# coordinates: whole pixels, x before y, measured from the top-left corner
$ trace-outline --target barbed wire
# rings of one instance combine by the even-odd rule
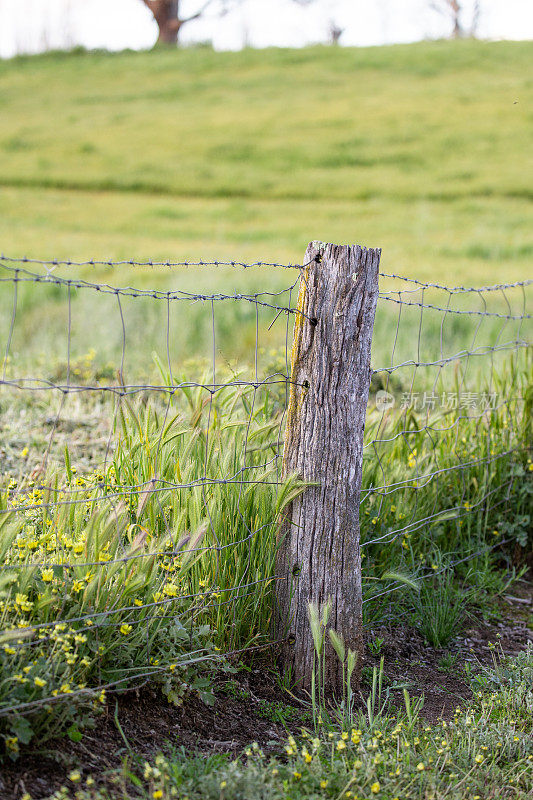
[[[479,293],[492,292],[531,286],[533,282],[531,279],[507,283],[503,283],[478,287],[458,286],[449,286],[434,282],[426,282],[410,277],[380,271],[380,276],[405,282],[412,283],[423,289],[431,288],[441,290],[450,294],[461,293]],[[383,295],[388,294],[385,291]],[[412,291],[420,291],[418,289]]]
[[[273,559],[253,552],[265,540],[273,550],[280,517],[275,502],[286,483],[281,466],[288,391],[296,385],[290,370],[290,321],[300,317],[316,325],[291,302],[309,264],[227,261],[45,260],[0,256],[0,283],[12,286],[12,297],[0,299],[0,331],[6,330],[0,389],[24,400],[25,420],[57,399],[57,409],[46,418],[51,431],[39,437],[40,463],[11,463],[0,499],[0,657],[20,671],[41,653],[51,658],[53,679],[40,698],[16,699],[8,686],[0,696],[0,718],[27,713],[72,698],[94,700],[102,690],[131,687],[178,668],[240,655],[255,648],[229,646],[238,640],[240,604],[270,598],[277,582],[288,576],[276,574]],[[437,570],[414,564],[409,542],[415,535],[437,547],[436,528],[468,524],[474,513],[487,522],[507,509],[518,479],[513,470],[532,450],[519,434],[525,399],[518,391],[503,390],[497,370],[505,359],[523,357],[531,347],[523,327],[532,316],[526,312],[526,281],[482,287],[446,286],[382,272],[384,278],[409,284],[409,288],[379,290],[379,310],[385,321],[374,337],[379,347],[372,375],[393,405],[377,408],[377,389],[373,386],[365,436],[361,515],[364,582],[379,581],[380,591],[365,593],[364,606],[406,588],[401,580],[385,586],[378,566],[385,551],[418,582],[427,581],[512,542],[503,535],[488,546],[478,537],[466,556],[448,551]],[[231,293],[135,288],[52,274],[60,267],[210,267],[297,269],[296,280],[279,290]],[[57,635],[120,637],[122,628],[133,635],[141,628],[145,639],[140,657],[145,668],[116,663],[117,680],[104,680],[99,663],[95,685],[60,692],[61,668],[54,662]],[[77,315],[91,313],[91,306],[79,306],[78,289],[88,298],[110,297],[112,306],[102,321],[114,335],[115,378],[89,373],[78,380],[73,332]],[[56,375],[29,351],[26,317],[33,321],[33,307],[25,298],[49,287],[65,312],[66,361]],[[160,382],[134,372],[126,357],[133,350],[127,335],[131,325],[124,310],[129,299],[157,307],[157,323],[165,344],[158,371],[166,373]],[[97,398],[106,433],[86,449],[98,471],[81,470],[78,485],[62,447],[74,444],[60,426],[69,403],[76,402],[89,421]],[[197,380],[178,371],[172,335],[191,306],[202,307],[208,333],[205,344],[205,374]],[[247,305],[247,315],[228,337],[230,347],[245,341],[249,365],[236,372],[223,351],[215,317],[228,302]],[[188,630],[187,650],[165,665],[150,664],[157,631],[178,621]],[[221,619],[223,653],[193,646],[193,632],[205,619]],[[484,398],[473,402],[469,365],[484,365]],[[270,368],[259,352],[262,339],[278,344],[279,365]],[[103,599],[83,600],[99,584],[121,588]],[[108,529],[108,550],[89,538]],[[51,619],[39,617],[38,606],[48,596]],[[143,576],[149,583],[128,593],[128,582]],[[149,343],[134,351],[136,363],[148,355]],[[465,307],[473,294],[483,307]],[[11,529],[13,535],[5,547],[1,534]],[[498,437],[490,431],[493,419],[499,420]],[[485,450],[469,448],[473,436]],[[447,293],[442,304],[435,300],[435,292]],[[457,329],[468,345],[457,346]],[[447,316],[454,321],[448,335]],[[488,340],[478,342],[482,329]]]
[[[24,257],[11,257],[0,253],[0,260],[6,263],[33,264],[45,267],[67,266],[88,267],[102,266],[111,267],[133,266],[138,267],[190,267],[213,266],[217,267],[226,266],[244,269],[259,267],[270,267],[302,270],[312,262],[301,264],[290,264],[258,261],[250,263],[232,260],[202,260],[194,261],[186,260],[182,261],[164,260],[137,260],[133,259],[113,260],[92,259],[83,261],[54,259],[39,259]]]
[[[307,262],[302,264],[259,261],[248,263],[236,260],[200,260],[196,261],[188,260],[179,261],[167,260],[137,260],[132,258],[120,260],[93,259],[82,261],[67,259],[40,259],[24,257],[16,257],[0,254],[0,262],[19,264],[33,264],[45,267],[67,266],[90,267],[98,266],[113,267],[131,266],[146,267],[172,267],[227,266],[245,269],[257,267],[266,267],[303,270],[314,262]],[[432,288],[452,293],[468,293],[491,292],[514,288],[531,286],[532,280],[519,281],[511,283],[504,283],[479,287],[455,286],[449,286],[434,282],[425,282],[418,279],[397,274],[380,271],[381,277],[412,283],[422,288]],[[384,297],[391,292],[380,292],[380,296]]]
[[[494,312],[490,312],[483,310],[470,310],[452,309],[428,303],[412,301],[407,301],[400,297],[396,298],[389,296],[390,293],[379,293],[380,299],[400,305],[407,306],[430,309],[455,315],[464,316],[474,316],[491,317],[515,320],[530,319],[531,315],[520,314],[516,315],[507,315]],[[493,291],[489,288],[481,290],[476,290],[477,292],[486,291]]]

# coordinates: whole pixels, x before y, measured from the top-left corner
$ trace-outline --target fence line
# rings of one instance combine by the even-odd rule
[[[43,408],[59,393],[58,409],[47,418],[50,431],[23,455],[14,456],[11,444],[3,448],[5,483],[0,486],[0,662],[6,674],[19,675],[0,692],[0,715],[10,732],[19,715],[56,703],[98,698],[103,689],[137,685],[151,677],[284,642],[269,635],[262,616],[244,647],[243,622],[263,613],[275,585],[288,577],[276,572],[272,556],[280,511],[275,502],[284,491],[303,490],[285,485],[281,462],[288,393],[292,387],[307,390],[306,382],[295,380],[290,367],[290,320],[317,324],[292,298],[315,260],[299,264],[259,262],[87,261],[20,259],[0,255],[0,283],[12,287],[12,298],[0,297],[0,334],[5,340],[0,389],[10,396],[13,412],[0,401],[0,418],[23,412],[27,424],[15,434],[17,442],[31,431],[32,414],[41,429]],[[530,349],[527,331],[526,291],[532,280],[484,287],[449,287],[383,272],[381,278],[404,283],[410,288],[380,289],[371,385],[364,445],[361,503],[364,598],[365,608],[376,606],[383,597],[407,590],[404,583],[383,578],[385,562],[396,561],[416,581],[427,581],[516,541],[517,531],[507,532],[504,512],[514,500],[531,443],[523,435],[525,395],[507,373],[511,356],[526,365]],[[55,269],[101,267],[186,267],[281,268],[297,270],[297,279],[283,289],[227,293],[134,288],[54,275]],[[144,371],[151,344],[144,341],[144,314],[129,322],[124,305],[133,299],[158,306],[154,319],[162,337],[159,383]],[[200,343],[207,355],[190,370],[204,373],[196,380],[181,373],[173,349],[176,333],[186,323],[183,303],[190,314],[204,312],[193,322],[207,331],[203,339],[193,326],[188,342]],[[92,321],[109,328],[101,343],[115,342],[113,369],[85,362],[81,346],[91,344],[89,330],[76,335],[74,323]],[[143,627],[131,668],[124,663],[112,666],[90,648],[107,629],[116,631],[105,647],[122,648]],[[67,340],[63,357],[41,358],[39,329],[46,322]],[[195,638],[203,620],[222,619],[222,652]],[[458,545],[468,528],[469,554],[454,560],[452,551],[436,555],[444,529]],[[86,428],[108,427],[95,448],[88,439],[81,457],[72,457],[75,439]],[[251,357],[247,366],[233,364],[228,353],[241,336]],[[90,289],[84,296],[116,299],[104,318],[77,292]],[[218,318],[229,300],[234,308],[248,307],[237,323]],[[39,686],[34,659],[49,659],[44,686]],[[172,636],[173,658],[166,664],[155,664]],[[438,560],[431,566],[421,560],[423,545]],[[74,420],[64,416],[72,401],[79,404]],[[495,542],[485,540],[491,525],[498,525]],[[268,363],[271,344],[277,344],[275,366]],[[56,320],[58,306],[67,319],[63,330]],[[473,365],[486,365],[481,380],[472,371]],[[464,306],[475,296],[482,309]],[[448,297],[442,305],[433,296],[441,291]],[[27,267],[42,266],[44,275]],[[100,595],[105,581],[109,596]]]

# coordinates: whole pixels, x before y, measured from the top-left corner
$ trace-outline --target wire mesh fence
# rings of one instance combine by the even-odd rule
[[[252,648],[270,646],[275,570],[276,532],[281,511],[302,487],[281,471],[286,404],[291,382],[290,351],[299,285],[306,265],[228,262],[41,261],[0,256],[0,334],[5,344],[1,368],[2,480],[0,508],[0,658],[4,677],[0,691],[0,719],[8,751],[33,735],[47,735],[105,702],[105,689],[132,687],[149,679],[158,681],[171,701],[179,702],[185,691],[209,692],[201,668]],[[526,307],[527,282],[474,289],[431,284],[383,273],[373,347],[373,373],[366,425],[361,524],[366,622],[386,613],[388,601],[424,580],[434,581],[461,562],[475,564],[504,542],[525,543],[528,529],[525,497],[529,450],[527,396],[530,319]],[[191,280],[217,287],[237,279],[242,288],[233,292],[188,290]],[[136,287],[114,282],[124,273]]]
[[[390,280],[380,297],[382,316],[376,320],[375,337],[383,336],[386,307],[396,306],[396,319],[388,336],[389,360],[373,371],[374,402],[369,405],[365,438],[366,465],[362,505],[366,519],[362,547],[373,573],[385,572],[389,564],[400,564],[412,579],[433,583],[461,563],[470,567],[469,582],[476,584],[476,570],[487,570],[489,552],[510,543],[526,548],[528,534],[531,481],[527,481],[531,466],[530,406],[531,402],[530,319],[526,305],[529,281],[480,288],[452,287],[389,275]],[[367,591],[365,602],[371,605],[402,589],[402,581],[391,581],[387,587],[380,581]]]

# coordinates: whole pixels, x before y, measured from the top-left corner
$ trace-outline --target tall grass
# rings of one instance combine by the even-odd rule
[[[185,690],[209,697],[206,669],[221,654],[268,642],[272,609],[277,526],[280,510],[305,487],[293,477],[279,487],[279,446],[284,404],[275,385],[246,386],[247,372],[237,376],[232,370],[227,377],[244,381],[215,391],[208,388],[210,375],[162,400],[144,395],[116,400],[113,435],[96,470],[78,470],[67,445],[61,460],[56,453],[47,474],[8,479],[1,494],[0,648],[0,714],[7,751],[12,755],[35,734],[44,739],[69,725],[79,725],[105,701],[97,686],[126,687],[143,675],[159,681],[170,700],[179,703]],[[394,410],[381,414],[369,406],[363,474],[361,529],[366,623],[405,612],[436,647],[448,639],[461,613],[451,594],[495,592],[508,585],[509,576],[493,570],[497,560],[518,564],[530,546],[531,461],[527,450],[531,435],[531,369],[526,355],[490,377],[501,401],[481,414],[469,414],[458,408],[434,413]],[[452,586],[448,573],[460,580],[459,588]],[[172,382],[160,363],[165,386]]]
[[[12,481],[2,492],[2,576],[0,607],[2,681],[0,685],[0,713],[8,753],[16,755],[19,745],[37,734],[43,740],[74,719],[83,724],[82,710],[90,713],[106,696],[93,688],[111,684],[121,688],[147,674],[162,683],[168,698],[177,703],[187,689],[207,697],[201,662],[226,652],[268,640],[274,573],[276,523],[281,509],[302,487],[291,479],[278,491],[277,436],[280,421],[273,418],[270,398],[236,386],[211,397],[203,389],[183,390],[180,402],[172,400],[166,408],[123,402],[116,416],[116,439],[113,453],[98,473],[78,474],[66,449],[64,467],[35,480]]]

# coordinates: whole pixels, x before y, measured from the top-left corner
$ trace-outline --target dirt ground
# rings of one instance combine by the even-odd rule
[[[196,697],[190,697],[181,709],[169,705],[160,694],[148,686],[110,699],[105,712],[77,744],[65,739],[47,743],[46,749],[23,754],[17,762],[4,764],[0,773],[0,797],[4,800],[19,800],[26,791],[36,800],[47,797],[68,781],[66,776],[74,767],[106,783],[106,774],[120,766],[129,751],[148,759],[171,747],[184,748],[187,752],[211,754],[219,752],[237,755],[254,740],[266,751],[281,752],[288,730],[296,732],[311,721],[305,703],[283,691],[276,679],[271,654],[242,665],[234,675],[224,674],[217,682],[215,706],[207,706]],[[364,674],[366,678],[383,655],[385,663],[384,693],[400,705],[404,685],[412,697],[424,695],[423,717],[431,722],[451,716],[455,708],[469,699],[471,692],[464,678],[464,663],[490,665],[495,651],[492,645],[499,642],[504,653],[513,655],[524,649],[528,640],[533,639],[533,582],[519,581],[500,602],[501,618],[496,621],[471,620],[445,650],[436,650],[428,646],[417,632],[407,627],[380,626],[368,632],[368,642],[382,640],[377,654],[367,655]],[[452,665],[442,665],[444,655],[453,660]],[[363,684],[362,697],[369,690]]]

